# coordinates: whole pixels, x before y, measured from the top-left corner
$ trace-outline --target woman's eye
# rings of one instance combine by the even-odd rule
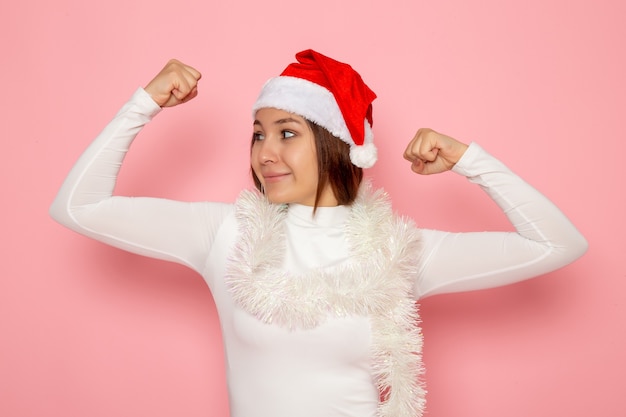
[[[258,132],[254,132],[253,135],[253,140],[255,141],[259,141],[264,139],[264,135],[263,134]]]
[[[290,131],[285,130],[283,131],[282,132],[283,138],[290,138],[295,136],[295,133]]]

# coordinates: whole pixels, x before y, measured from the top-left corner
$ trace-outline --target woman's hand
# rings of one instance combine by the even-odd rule
[[[418,130],[412,141],[408,145],[404,153],[404,158],[410,162],[412,171],[416,173],[425,175],[439,173],[449,170],[455,165],[464,153],[468,146],[448,136],[439,133],[431,129],[422,128]]]
[[[154,101],[161,107],[171,107],[189,101],[198,95],[197,85],[198,81],[202,75],[194,68],[184,64],[178,60],[172,59],[166,65],[145,88],[145,91],[149,93]]]

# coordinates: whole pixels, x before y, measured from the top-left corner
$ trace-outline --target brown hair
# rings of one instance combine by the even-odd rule
[[[318,169],[318,182],[314,210],[318,207],[318,203],[323,191],[327,184],[329,184],[339,205],[348,205],[354,202],[357,196],[358,190],[363,178],[363,172],[362,168],[355,166],[350,159],[350,146],[337,137],[333,135],[326,129],[316,124],[305,119],[311,130],[314,136],[316,146]],[[262,192],[262,188],[260,180],[251,168],[251,174],[255,185],[258,190]],[[251,146],[255,143],[253,138]]]

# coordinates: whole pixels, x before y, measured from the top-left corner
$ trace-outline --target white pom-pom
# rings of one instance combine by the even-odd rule
[[[351,146],[350,153],[350,158],[353,164],[359,167],[364,168],[369,168],[373,166],[377,160],[377,150],[376,146],[372,143],[366,143],[359,146]]]

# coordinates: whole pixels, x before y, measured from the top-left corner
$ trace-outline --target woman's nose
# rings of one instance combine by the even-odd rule
[[[277,149],[276,145],[272,139],[267,138],[260,142],[260,148],[258,156],[259,156],[259,161],[263,164],[273,163],[277,161],[278,157],[277,156]]]

